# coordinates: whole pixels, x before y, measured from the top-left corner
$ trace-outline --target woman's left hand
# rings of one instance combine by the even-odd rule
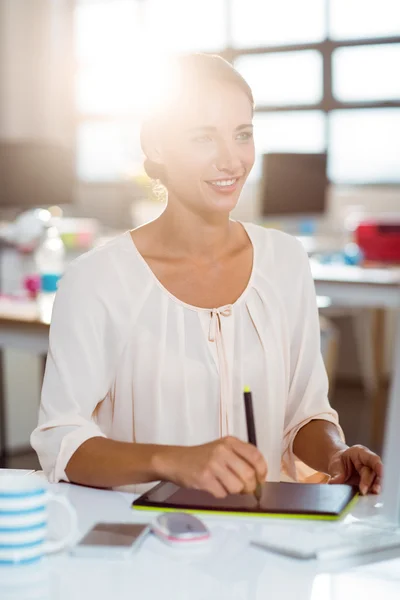
[[[381,484],[383,473],[383,466],[380,457],[362,445],[357,445],[337,451],[332,457],[329,464],[328,471],[331,478],[329,484],[341,484],[358,485],[362,496],[370,492],[377,494],[381,493]]]

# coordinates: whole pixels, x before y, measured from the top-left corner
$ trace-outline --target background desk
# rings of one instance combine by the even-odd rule
[[[43,600],[88,600],[120,600],[136,598],[147,600],[261,600],[269,598],[286,600],[353,600],[356,596],[367,600],[374,600],[378,597],[387,600],[397,600],[400,596],[400,554],[395,552],[380,555],[374,558],[387,562],[359,567],[363,560],[353,558],[331,563],[319,564],[315,561],[298,561],[270,553],[249,545],[248,541],[253,530],[265,525],[267,519],[255,520],[212,517],[206,520],[214,536],[214,545],[201,551],[170,548],[152,536],[147,538],[139,552],[127,561],[116,561],[76,558],[63,554],[52,557],[36,569],[35,576],[41,589],[41,595],[34,596],[35,587],[30,586],[28,597],[39,597]],[[67,496],[77,510],[80,530],[82,535],[95,523],[101,521],[127,522],[132,521],[145,522],[154,518],[154,512],[148,515],[130,510],[133,494],[93,489],[66,484],[56,484],[51,489]],[[360,516],[373,514],[376,497],[362,498],[352,514]],[[60,527],[64,526],[61,518],[54,522]],[[20,585],[24,581],[15,569]]]
[[[389,402],[400,398],[400,268],[366,268],[330,265],[323,265],[311,260],[311,268],[318,296],[327,296],[335,303],[350,306],[365,308],[396,309],[393,362]],[[372,404],[369,408],[370,440],[375,445],[379,437],[379,420],[378,416],[382,407],[382,357],[384,352],[383,327],[383,317],[382,312],[378,315],[379,321],[374,342],[371,338],[371,343],[374,343],[375,363],[379,385],[376,393],[372,399]]]

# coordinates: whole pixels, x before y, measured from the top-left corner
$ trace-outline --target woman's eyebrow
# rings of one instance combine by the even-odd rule
[[[217,127],[213,126],[198,126],[200,127],[189,128],[188,130],[189,132],[210,131],[217,131]],[[246,124],[242,124],[236,127],[234,131],[238,131],[249,128],[253,129],[253,125],[250,123]]]
[[[200,127],[196,127],[190,128],[188,130],[189,132],[193,132],[210,131],[216,131],[217,129],[216,127],[212,126],[198,126]]]
[[[235,130],[235,131],[239,131],[241,130],[250,128],[253,129],[253,124],[251,123],[247,124],[243,124],[238,126]]]

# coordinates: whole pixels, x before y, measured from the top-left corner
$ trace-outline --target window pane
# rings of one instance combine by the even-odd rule
[[[325,1],[318,0],[278,0],[232,0],[232,7],[233,21],[232,25],[233,33],[233,45],[237,47],[250,47],[320,41],[325,38]]]
[[[378,45],[366,47],[340,48],[333,53],[333,80],[334,94],[339,100],[348,101],[377,100],[385,100],[400,99],[400,45],[388,44],[383,46]]]
[[[82,68],[77,76],[76,102],[78,110],[82,113],[97,115],[114,115],[128,113],[140,113],[144,103],[143,93],[148,91],[146,77],[140,81],[132,59],[130,66],[131,77],[126,77],[126,71],[120,63],[117,69],[114,63],[105,62],[102,67]]]
[[[378,109],[348,110],[334,111],[330,117],[329,173],[332,180],[341,183],[400,183],[400,109]]]
[[[150,75],[150,58],[147,53],[145,62],[139,49],[143,50],[143,30],[139,2],[128,0],[114,0],[110,2],[98,2],[78,4],[75,13],[75,43],[79,67],[76,79],[76,103],[79,111],[91,114],[114,114],[124,112],[134,112],[145,103],[143,96],[149,87],[148,81],[154,81],[154,75]]]
[[[400,9],[399,0],[330,0],[330,36],[334,39],[380,37],[400,35]]]
[[[147,0],[144,4],[146,19],[146,29],[148,38],[153,46],[162,51],[172,52],[191,51],[218,51],[227,46],[226,27],[225,0]]]
[[[130,122],[104,122],[88,121],[79,125],[77,135],[77,172],[80,179],[88,181],[114,181],[122,179],[139,168],[143,161],[140,145],[139,130],[139,124]]]
[[[269,151],[278,152],[323,152],[326,146],[325,139],[325,119],[323,111],[298,111],[300,112],[256,113],[253,120],[256,151],[263,154]]]
[[[101,64],[103,60],[109,61],[129,56],[133,49],[141,29],[140,16],[140,7],[138,2],[129,0],[115,0],[111,2],[102,2],[83,4],[78,4],[75,10],[75,45],[77,58],[81,62]]]
[[[144,62],[138,53],[134,53],[124,61],[109,61],[104,60],[102,64],[81,68],[78,72],[76,80],[76,104],[79,111],[84,114],[101,115],[129,115],[135,118],[141,118],[151,104],[160,100],[160,90],[163,86],[162,81],[166,73],[163,56],[147,56]]]
[[[325,117],[323,111],[298,111],[294,112],[264,113],[256,113],[253,118],[256,153],[256,162],[249,180],[258,179],[261,175],[262,163],[261,156],[268,152],[324,152],[326,148],[325,123]]]
[[[263,105],[270,105],[311,104],[319,102],[322,97],[322,57],[318,51],[308,51],[288,52],[273,54],[254,55],[242,56],[235,61],[235,65],[248,82],[252,89],[256,104]]]
[[[103,69],[99,68],[81,68],[77,75],[76,100],[77,107],[80,112],[88,114],[107,114],[121,112],[126,109],[127,99],[126,90],[121,89],[121,82],[114,79],[112,65],[105,65]]]

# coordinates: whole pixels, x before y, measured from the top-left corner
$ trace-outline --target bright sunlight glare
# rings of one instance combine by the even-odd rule
[[[76,80],[76,90],[77,108],[82,115],[117,116],[129,115],[141,119],[150,111],[154,111],[158,104],[166,103],[173,92],[175,84],[173,75],[168,63],[168,58],[176,49],[171,45],[166,49],[164,38],[147,32],[145,14],[142,10],[143,3],[120,0],[96,5],[94,14],[92,5],[82,5],[76,9],[76,44],[79,67]],[[171,19],[174,29],[167,34],[172,38],[178,38],[181,27],[179,21]]]
[[[167,60],[155,55],[148,54],[143,58],[139,58],[134,53],[128,63],[119,59],[111,57],[100,66],[89,67],[82,69],[78,76],[77,85],[77,101],[79,110],[85,114],[111,115],[120,116],[127,114],[141,118],[151,111],[160,103],[167,100],[166,95],[172,92],[172,80],[168,80],[168,70]]]

